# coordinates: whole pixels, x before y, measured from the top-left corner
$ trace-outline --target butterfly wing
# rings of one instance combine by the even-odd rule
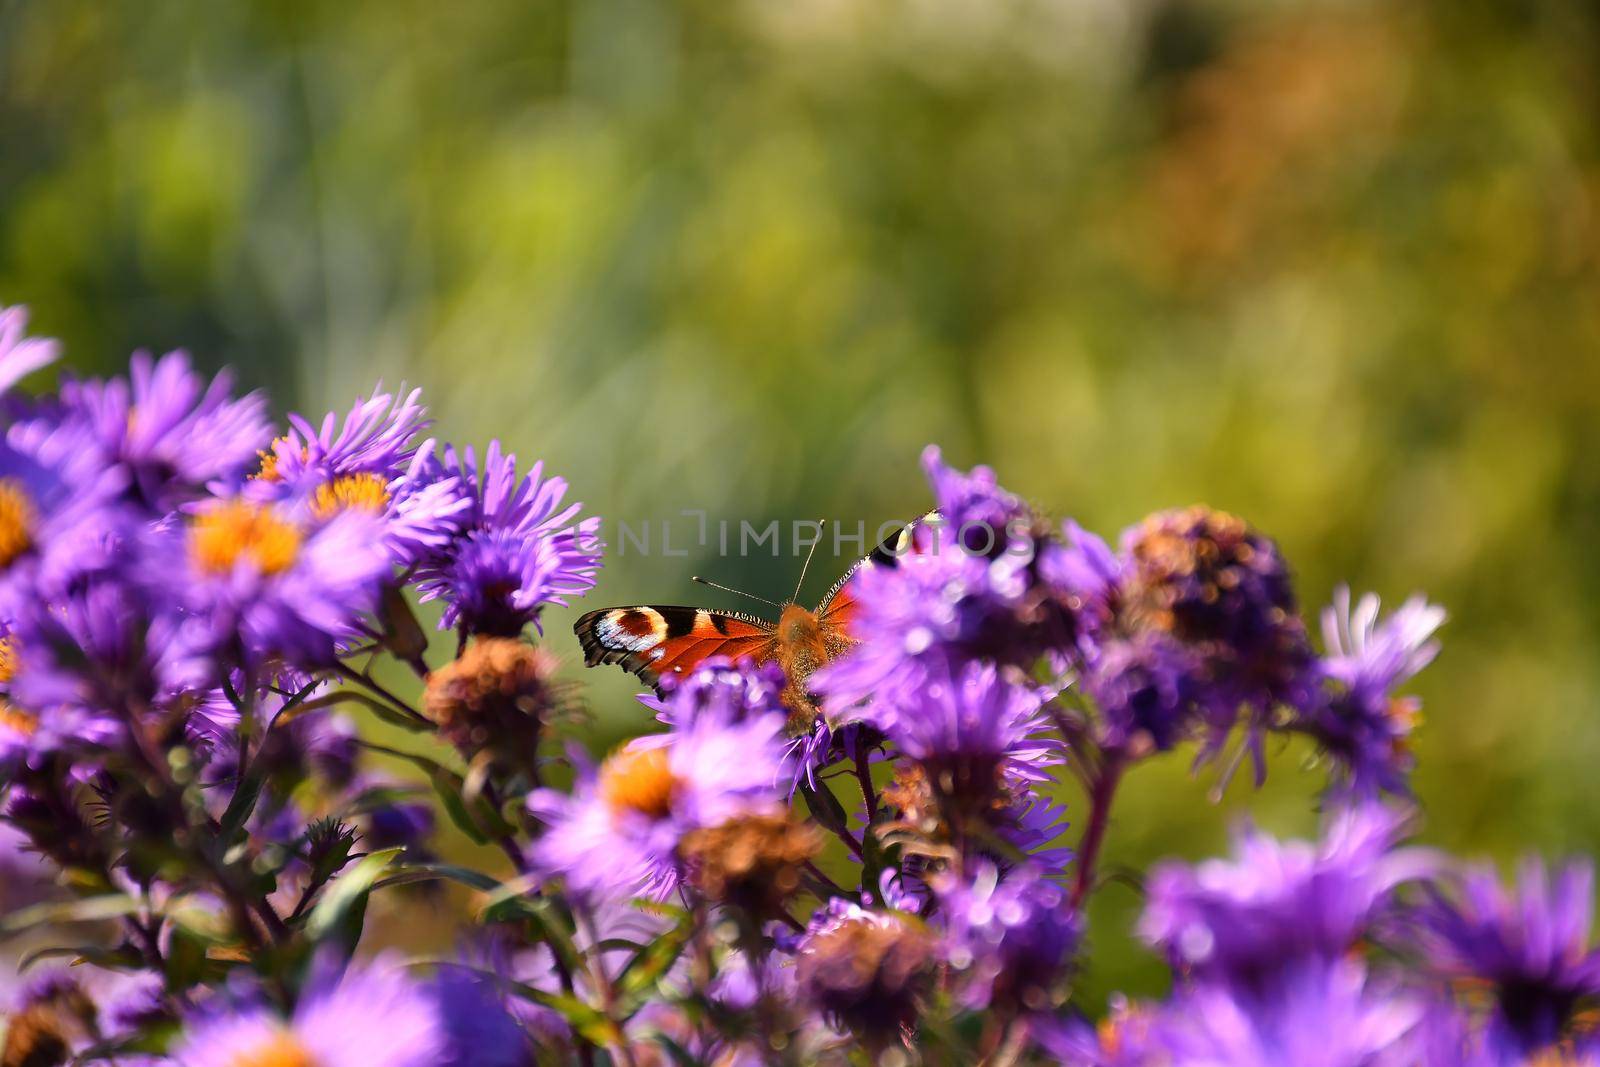
[[[764,661],[775,655],[776,629],[766,621],[750,615],[681,606],[638,606],[603,609],[584,614],[573,627],[584,653],[586,666],[615,663],[658,689],[662,677],[689,672],[695,665],[713,656]]]
[[[900,557],[915,549],[914,530],[920,525],[938,517],[938,513],[935,509],[907,523],[896,532],[888,536],[866,556],[857,561],[830,589],[822,599],[817,609],[818,618],[826,640],[837,634],[849,636],[859,603],[855,595],[854,580],[865,566],[898,567]]]

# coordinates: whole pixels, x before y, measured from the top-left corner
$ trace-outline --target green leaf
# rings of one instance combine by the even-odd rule
[[[616,1023],[597,1009],[574,996],[557,992],[548,992],[522,983],[506,982],[502,979],[502,983],[510,993],[546,1007],[558,1013],[587,1041],[603,1047],[615,1047],[624,1041],[623,1035]]]
[[[477,920],[484,925],[499,922],[523,921],[531,925],[540,939],[546,943],[569,973],[577,973],[583,969],[582,958],[573,940],[574,926],[569,917],[564,917],[549,898],[529,894],[527,890],[511,884],[502,888],[480,913]]]
[[[837,834],[849,834],[849,818],[840,803],[825,783],[814,787],[808,783],[802,783],[801,791],[814,818],[827,829]]]
[[[649,914],[668,918],[679,924],[689,921],[693,915],[687,908],[664,901],[658,901],[646,898],[634,898],[629,902],[631,907]]]
[[[636,1005],[641,1004],[655,988],[655,984],[678,960],[689,940],[692,929],[691,924],[681,924],[672,930],[656,937],[631,959],[620,974],[617,983],[622,993]]]
[[[321,940],[343,924],[356,908],[364,909],[368,895],[383,873],[404,850],[401,846],[368,854],[330,885],[313,909],[307,922],[307,933],[314,940]]]
[[[362,742],[364,748],[410,762],[426,773],[447,815],[455,826],[478,845],[489,844],[490,838],[474,818],[463,796],[465,782],[463,777],[427,755],[412,753],[371,742]]]
[[[139,899],[123,894],[107,894],[64,902],[49,902],[22,909],[0,918],[0,940],[41,925],[102,921],[136,914],[144,906]]]
[[[179,1033],[178,1025],[169,1021],[152,1023],[128,1036],[124,1036],[97,1044],[77,1054],[70,1062],[74,1065],[99,1065],[109,1063],[119,1063],[128,1058],[147,1056],[164,1056]]]
[[[236,787],[233,795],[220,821],[219,835],[222,842],[231,842],[241,831],[257,805],[265,783],[265,770],[260,760],[256,760]]]
[[[221,970],[209,961],[207,954],[209,946],[208,941],[181,927],[175,927],[172,931],[164,961],[168,990],[184,990],[201,983],[212,973]]]
[[[99,945],[72,945],[41,948],[22,957],[15,965],[15,969],[19,974],[25,972],[36,964],[45,960],[67,958],[75,963],[88,962],[107,969],[137,970],[143,965],[143,959],[130,945],[111,950]]]
[[[445,864],[413,864],[391,869],[390,873],[375,883],[374,888],[414,884],[433,881],[453,881],[473,889],[492,894],[503,890],[503,884],[492,876],[460,866]]]
[[[683,1067],[701,1067],[702,1061],[694,1056],[674,1039],[663,1033],[656,1033],[651,1035],[649,1039],[667,1051],[673,1063]]]
[[[382,643],[399,658],[407,662],[426,666],[422,658],[428,647],[428,639],[411,606],[398,586],[385,586],[379,614],[382,625]]]

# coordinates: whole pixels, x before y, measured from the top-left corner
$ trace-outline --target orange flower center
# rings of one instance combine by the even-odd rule
[[[280,1031],[262,1041],[235,1054],[228,1062],[228,1067],[318,1067],[316,1060],[291,1033]]]
[[[36,514],[33,504],[19,481],[13,478],[0,478],[0,567],[7,567],[32,546]]]
[[[670,814],[677,783],[673,775],[667,750],[661,747],[624,749],[607,758],[600,771],[599,784],[601,796],[615,814],[637,813],[653,819],[662,819]]]
[[[196,518],[191,527],[190,552],[195,565],[203,572],[214,575],[228,574],[242,561],[250,561],[262,574],[273,575],[288,569],[295,561],[301,542],[301,534],[297,528],[277,515],[272,509],[241,500],[235,500],[207,511]]]
[[[325,521],[342,512],[350,510],[361,510],[376,514],[381,513],[387,506],[390,500],[386,481],[377,474],[363,472],[339,477],[317,487],[311,506],[313,516],[320,521]]]
[[[280,461],[276,446],[287,443],[288,438],[280,437],[274,440],[267,450],[258,450],[260,462],[259,470],[251,476],[254,480],[269,481],[269,482],[281,480],[281,472],[277,469]]]
[[[14,637],[8,636],[0,639],[0,685],[9,683],[15,676],[18,664],[17,643]]]
[[[36,716],[14,705],[7,699],[0,697],[0,729],[6,729],[24,737],[29,737],[37,731],[38,721]]]

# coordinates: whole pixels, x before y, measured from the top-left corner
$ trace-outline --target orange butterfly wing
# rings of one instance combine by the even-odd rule
[[[776,629],[769,623],[753,616],[680,606],[640,606],[603,609],[583,615],[573,627],[584,653],[586,665],[617,664],[658,689],[663,677],[690,672],[697,664],[716,655],[735,660],[748,658],[760,663],[773,657],[776,650]]]

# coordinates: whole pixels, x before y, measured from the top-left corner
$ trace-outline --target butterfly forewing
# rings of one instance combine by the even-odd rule
[[[603,609],[584,614],[573,627],[584,653],[586,665],[617,664],[656,687],[664,676],[688,672],[699,662],[716,655],[735,660],[748,657],[759,662],[771,658],[775,650],[775,631],[771,624],[754,616],[683,606],[654,605]]]

